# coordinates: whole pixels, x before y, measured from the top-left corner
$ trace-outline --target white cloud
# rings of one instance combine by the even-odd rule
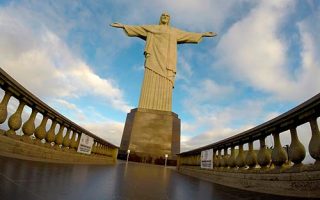
[[[207,109],[207,107],[202,104],[187,104],[189,105],[188,109],[196,111],[193,114],[195,118],[193,122],[186,125],[183,124],[183,135],[189,136],[189,140],[182,142],[182,150],[185,150],[195,148],[216,142],[241,132],[249,129],[257,125],[257,120],[262,118],[269,114],[262,108],[265,104],[264,102],[256,101],[251,101],[249,100],[235,105],[233,104],[228,107],[217,109]]]
[[[52,106],[61,112],[67,115],[68,115],[69,118],[75,121],[75,122],[88,120],[88,118],[85,114],[85,112],[77,107],[78,106],[74,104],[67,101],[63,99],[53,99]],[[66,108],[67,112],[63,112],[64,109],[62,108]]]
[[[120,142],[121,140],[124,123],[122,123],[115,121],[110,120],[108,121],[102,122],[82,123],[81,125],[88,130],[89,130],[96,135],[118,146],[120,146]]]
[[[320,17],[320,8],[318,8],[314,13],[305,19],[298,23],[298,26],[301,38],[302,50],[301,52],[302,64],[301,68],[295,73],[298,78],[295,90],[301,92],[305,98],[312,96],[317,93],[320,89],[320,79],[315,77],[320,77],[320,59],[319,55],[320,49],[320,35],[319,37],[320,27],[319,23]],[[297,95],[295,92],[292,98]]]
[[[232,85],[225,85],[219,84],[213,80],[209,79],[204,79],[202,80],[196,84],[192,83],[189,85],[183,85],[183,89],[187,91],[193,99],[194,101],[198,101],[195,103],[199,103],[208,101],[212,102],[215,101],[220,100],[223,98],[225,98],[233,93],[235,89]]]
[[[61,38],[45,26],[34,28],[33,23],[37,15],[22,8],[22,15],[15,15],[21,8],[12,7],[10,8],[2,8],[0,18],[1,23],[0,40],[0,66],[24,86],[33,92],[38,96],[45,99],[54,98],[66,99],[69,98],[76,98],[82,96],[93,96],[99,98],[109,104],[116,109],[126,112],[131,108],[124,100],[122,92],[112,79],[103,78],[96,74],[92,70],[83,60],[73,53]]]
[[[287,90],[292,83],[288,77],[289,75],[285,68],[285,54],[286,50],[285,46],[278,36],[277,32],[282,20],[291,9],[287,9],[290,5],[288,1],[281,1],[277,3],[273,1],[262,1],[259,5],[249,13],[246,17],[232,25],[226,34],[222,36],[222,38],[215,52],[219,55],[219,63],[230,68],[230,69],[234,74],[236,79],[244,80],[249,82],[249,84],[257,88],[275,92],[280,95],[282,91]]]
[[[320,74],[320,70],[319,59],[316,55],[318,51],[319,37],[316,33],[320,29],[316,22],[319,20],[319,14],[312,14],[312,17],[300,23],[299,28],[302,39],[301,43],[303,47],[301,54],[303,62],[300,70],[292,71],[292,66],[288,66],[287,52],[292,50],[288,49],[288,45],[281,35],[282,26],[284,21],[290,17],[295,8],[294,2],[290,1],[261,1],[249,14],[239,21],[232,25],[230,29],[222,37],[214,53],[218,55],[218,64],[229,69],[236,80],[240,80],[253,87],[266,92],[270,93],[280,100],[288,100],[293,101],[308,98],[319,91],[319,80],[312,78],[316,74]]]
[[[184,56],[180,55],[179,57],[178,55],[178,65],[179,67],[176,78],[177,82],[179,80],[183,80],[187,82],[189,82],[190,79],[193,73],[193,71],[191,65]]]

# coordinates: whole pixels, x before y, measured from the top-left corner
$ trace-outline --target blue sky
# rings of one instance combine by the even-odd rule
[[[173,98],[173,111],[177,113],[182,121],[182,151],[211,143],[235,134],[266,121],[290,109],[318,93],[320,88],[320,22],[320,2],[315,0],[297,1],[284,0],[280,1],[263,0],[259,1],[243,0],[232,1],[214,0],[179,0],[175,1],[163,0],[150,1],[142,0],[130,1],[126,0],[108,1],[20,1],[0,1],[0,66],[29,90],[67,117],[96,134],[119,146],[127,112],[137,106],[143,75],[143,55],[144,41],[138,38],[128,38],[122,30],[108,26],[113,22],[120,22],[126,24],[157,24],[161,13],[167,10],[171,15],[171,25],[189,31],[198,32],[213,31],[219,34],[215,38],[204,38],[200,44],[183,44],[178,47],[178,71]],[[284,145],[291,140],[284,134],[284,138]],[[309,131],[308,127],[302,127],[300,132]],[[309,140],[309,136],[302,136],[304,141]]]

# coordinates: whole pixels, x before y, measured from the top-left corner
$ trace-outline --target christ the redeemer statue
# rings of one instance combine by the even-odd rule
[[[174,82],[176,73],[177,53],[177,44],[186,43],[197,43],[201,41],[202,37],[212,37],[218,35],[212,32],[198,33],[187,32],[170,26],[170,15],[166,12],[161,15],[159,25],[145,25],[139,26],[125,25],[118,23],[112,23],[110,26],[123,29],[129,37],[138,37],[146,41],[144,52],[145,58],[145,70],[143,83],[139,103],[139,108],[151,109],[165,111],[172,111],[172,90],[174,86]]]

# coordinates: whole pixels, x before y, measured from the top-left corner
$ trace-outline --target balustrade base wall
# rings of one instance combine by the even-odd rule
[[[2,156],[27,160],[44,162],[53,163],[76,164],[100,164],[104,165],[111,164],[116,164],[116,157],[97,155],[87,155],[78,153],[74,150],[66,149],[67,150],[49,148],[44,144],[39,145],[31,144],[15,139],[5,136],[0,134],[0,155]]]
[[[180,166],[178,170],[180,173],[212,182],[218,184],[235,188],[245,190],[276,195],[297,197],[310,198],[320,198],[320,171],[315,169],[309,171],[299,172],[283,172],[269,171],[265,172],[261,170],[254,171],[246,170],[246,172],[243,172],[236,170],[225,169],[209,170],[202,169],[197,166]]]

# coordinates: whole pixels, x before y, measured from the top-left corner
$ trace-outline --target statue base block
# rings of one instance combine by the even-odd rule
[[[180,153],[180,120],[177,114],[172,112],[138,108],[132,110],[127,115],[126,121],[121,142],[119,153],[120,158],[126,159],[128,150],[130,149],[129,160],[159,164],[164,163],[166,153],[168,156],[168,160],[176,160],[176,154]]]

